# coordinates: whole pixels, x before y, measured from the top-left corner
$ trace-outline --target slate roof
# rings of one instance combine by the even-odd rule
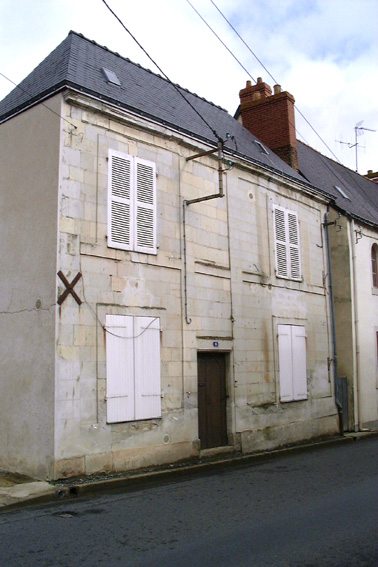
[[[299,169],[302,174],[311,184],[321,188],[331,195],[335,203],[336,208],[354,218],[358,221],[365,222],[373,226],[378,227],[378,185],[339,163],[326,157],[317,151],[303,143],[299,141],[297,148]],[[346,196],[345,198],[336,187],[338,187]]]
[[[97,44],[81,35],[71,31],[67,37],[37,68],[0,102],[0,123],[33,104],[68,87],[81,91],[188,134],[197,139],[213,143],[217,142],[216,137],[210,129],[184,100],[170,82],[164,78]],[[224,139],[228,133],[236,137],[237,154],[270,170],[274,170],[298,181],[304,181],[301,176],[271,151],[266,157],[253,142],[256,138],[222,108],[213,104],[183,88],[177,86],[184,95],[213,129]],[[103,74],[102,67],[115,72],[121,82],[121,86],[108,83]],[[230,140],[226,146],[235,151],[235,144]]]
[[[231,141],[226,144],[237,155],[268,170],[274,171],[316,189],[320,193],[334,200],[336,207],[355,218],[378,228],[378,186],[372,182],[328,158],[298,141],[298,159],[300,174],[294,170],[271,151],[266,156],[255,143],[257,139],[225,110],[177,85],[176,86],[204,118],[211,128],[207,126],[166,79],[97,44],[81,35],[71,31],[65,40],[0,103],[0,123],[10,118],[16,114],[68,87],[85,93],[187,134],[199,140],[215,144],[217,140],[212,130],[224,139],[228,133],[235,137],[236,145]],[[120,86],[107,82],[102,67],[115,72],[121,82]],[[335,185],[340,187],[349,199],[341,196]]]

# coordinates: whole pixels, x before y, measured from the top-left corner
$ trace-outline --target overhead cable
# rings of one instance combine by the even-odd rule
[[[210,0],[213,5],[222,16],[231,28],[237,35],[250,52],[273,80],[276,85],[278,82],[269,71],[262,62],[252,50],[241,36],[218,7],[213,0]],[[324,140],[320,135],[310,123],[297,106],[298,105],[294,105],[297,111],[321,141],[336,160],[336,161],[340,163],[340,161]],[[240,63],[236,57],[220,38],[217,35],[198,12],[192,5],[189,0],[187,1],[193,9],[195,11],[214,34],[238,62],[244,70],[246,70],[244,66]],[[249,72],[247,71],[248,75],[251,76]],[[302,135],[300,136],[305,139]],[[254,79],[252,80],[256,83]],[[298,130],[296,130],[298,133],[299,134]]]
[[[189,0],[187,0],[188,3],[197,14],[210,30],[222,44],[227,50],[243,69],[252,80],[256,83],[256,81],[252,76],[250,72],[246,69],[240,61],[217,34],[214,30],[205,20],[202,16],[191,3]],[[291,124],[296,131],[299,136],[307,143],[307,142],[305,138],[297,129],[295,125],[296,124]],[[256,58],[257,58],[255,54],[253,54]],[[276,82],[273,77],[274,82]],[[224,18],[223,14],[222,15]]]
[[[205,24],[212,32],[227,50],[238,63],[244,70],[251,79],[256,83],[256,81],[249,72],[243,65],[239,60],[228,47],[216,33],[211,27],[208,23],[197,10],[191,3],[189,0],[187,0],[188,3],[201,19]]]
[[[64,117],[60,114],[49,107],[44,103],[42,101],[40,104],[46,108],[48,110],[69,124],[75,129],[77,129],[77,127]],[[19,89],[32,98],[32,94],[26,90],[26,89],[13,81],[7,77],[7,76],[0,72],[0,75],[15,86],[15,87]]]
[[[238,32],[218,7],[213,0],[210,0],[211,2],[235,33],[247,48],[250,52],[260,64],[272,79],[276,85],[278,83],[277,81],[269,71],[264,65],[262,62],[252,50],[249,46],[244,40]],[[254,82],[257,82],[254,80],[253,78]]]
[[[140,43],[111,8],[105,0],[101,0],[107,8],[118,21],[124,29],[131,37],[164,77],[199,117],[211,131],[218,141],[223,141],[216,131],[206,120],[184,95],[177,85],[172,82],[166,74],[143,47]]]

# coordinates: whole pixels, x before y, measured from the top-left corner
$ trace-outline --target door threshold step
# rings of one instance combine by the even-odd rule
[[[211,457],[216,455],[227,454],[234,452],[235,448],[232,446],[219,446],[221,447],[217,447],[206,449],[200,450],[200,458],[205,457]]]

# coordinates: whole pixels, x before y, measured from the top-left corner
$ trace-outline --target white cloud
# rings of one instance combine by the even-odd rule
[[[298,107],[335,153],[342,158],[342,162],[354,169],[355,163],[354,150],[335,144],[335,138],[354,142],[354,125],[362,119],[365,127],[378,130],[376,95],[378,84],[376,65],[378,57],[378,40],[376,30],[378,7],[376,0],[249,0],[214,0],[281,86],[294,95]],[[171,79],[233,113],[238,105],[238,95],[248,76],[199,18],[185,0],[145,0],[141,2],[125,2],[121,0],[107,0],[111,7]],[[2,0],[0,7],[0,71],[16,82],[20,81],[65,38],[70,28],[130,59],[156,71],[152,64],[132,39],[109,12],[101,0]],[[272,86],[274,82],[237,37],[210,1],[190,0],[256,80],[259,75]],[[378,168],[378,133],[367,132],[359,139],[367,149],[359,148],[360,173]],[[299,118],[297,127],[309,143],[324,153],[329,154],[312,130]],[[0,76],[0,99],[13,87]]]

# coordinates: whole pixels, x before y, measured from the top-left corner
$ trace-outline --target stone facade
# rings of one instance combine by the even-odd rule
[[[68,94],[61,110],[75,126],[76,130],[64,127],[59,190],[59,239],[58,266],[71,282],[78,271],[83,275],[76,289],[84,303],[79,307],[70,295],[57,311],[55,446],[53,477],[95,472],[99,470],[122,470],[183,459],[199,454],[197,353],[215,350],[226,354],[227,432],[230,445],[245,452],[267,448],[337,431],[337,420],[328,361],[330,357],[328,295],[324,285],[325,251],[320,247],[322,219],[326,204],[295,186],[238,162],[225,175],[225,197],[185,206],[185,227],[183,223],[183,201],[218,193],[218,163],[213,156],[185,161],[200,149],[188,139],[143,121],[91,103],[83,97]],[[161,326],[161,387],[162,417],[157,419],[111,424],[106,424],[106,334],[103,328],[106,314],[159,317]],[[157,164],[158,254],[154,255],[112,249],[107,246],[107,169],[109,149],[152,161]],[[277,324],[302,325],[306,328],[308,400],[280,404],[278,381]],[[272,204],[296,210],[299,216],[303,278],[300,282],[278,279],[275,274]],[[64,289],[58,279],[58,294]]]
[[[56,288],[48,281],[52,274],[61,271],[70,283],[80,273],[81,277],[73,289],[82,302],[79,306],[72,293],[50,310],[56,329],[39,338],[45,362],[40,382],[49,386],[33,395],[30,389],[19,390],[20,398],[40,406],[40,419],[51,419],[45,434],[49,439],[43,452],[35,439],[35,459],[27,455],[34,442],[28,439],[28,449],[18,441],[19,460],[4,456],[1,467],[52,479],[106,471],[124,470],[172,462],[200,455],[201,445],[198,429],[198,352],[224,353],[225,373],[227,444],[233,449],[248,453],[339,431],[334,395],[326,250],[322,244],[321,225],[328,203],[299,183],[237,159],[232,168],[223,173],[225,196],[187,205],[183,201],[218,193],[218,162],[215,155],[186,161],[188,157],[208,148],[179,133],[69,91],[57,96],[61,113],[60,130],[52,135],[59,147],[53,179],[48,190],[57,207],[46,210],[46,222],[57,235],[50,240],[56,251],[56,265],[48,265],[48,274],[40,274],[51,295],[60,298],[66,287],[56,274]],[[104,328],[106,315],[159,318],[160,327],[161,418],[107,423],[107,332]],[[108,247],[107,200],[109,149],[154,162],[157,169],[157,254],[145,254]],[[278,326],[303,327],[306,347],[306,399],[281,402]],[[299,223],[301,279],[277,278],[275,265],[274,205],[297,213]],[[17,349],[28,350],[30,337],[19,332]],[[2,401],[1,415],[15,410]],[[8,420],[9,432],[17,428],[17,421]],[[7,449],[2,455],[12,454],[11,432]],[[40,112],[40,106],[26,111],[29,116]],[[19,188],[25,183],[26,175],[18,180]],[[17,350],[7,356],[16,359]],[[45,159],[42,151],[36,160]]]

